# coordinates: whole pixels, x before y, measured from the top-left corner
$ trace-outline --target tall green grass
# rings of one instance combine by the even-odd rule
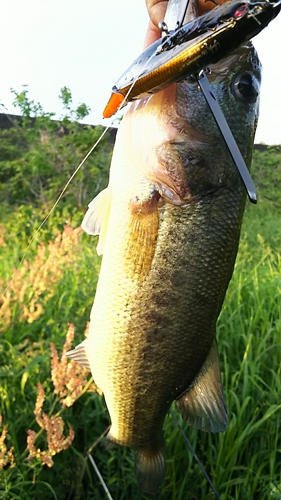
[[[97,500],[106,498],[105,492],[87,456],[88,450],[109,424],[109,417],[102,397],[93,392],[85,393],[70,407],[62,410],[51,380],[50,342],[54,342],[58,350],[62,352],[68,321],[75,325],[75,344],[82,340],[95,292],[100,261],[96,256],[94,240],[82,234],[72,260],[64,265],[62,276],[53,286],[53,293],[44,303],[42,313],[34,322],[20,321],[20,305],[14,302],[10,322],[2,327],[0,339],[0,414],[9,431],[5,440],[7,450],[14,446],[15,464],[7,463],[0,471],[0,499],[20,499]],[[190,428],[179,418],[182,426],[219,493],[222,500],[264,500],[281,498],[281,436],[280,432],[281,402],[280,362],[281,358],[281,231],[277,213],[272,211],[264,214],[261,208],[253,207],[247,210],[235,270],[218,323],[217,332],[223,382],[229,416],[229,425],[225,434],[211,435]],[[180,500],[211,499],[215,496],[169,414],[165,423],[167,465],[165,482],[158,500]],[[40,432],[34,414],[38,381],[42,384],[46,393],[44,411],[51,414],[60,411],[66,424],[70,424],[75,431],[75,439],[70,447],[54,456],[54,466],[50,469],[38,461],[29,461],[26,446],[26,430],[31,429]],[[108,452],[101,441],[90,451],[114,500],[147,499],[140,491],[135,483],[133,458],[131,450],[119,448]],[[38,224],[39,216],[27,207],[22,207],[17,214],[6,214],[2,218],[3,241],[0,250],[0,271],[3,284],[7,282],[22,258],[29,238]],[[76,226],[83,214],[65,212],[53,217],[40,235],[40,242],[48,243],[58,231],[62,232],[64,223]],[[25,258],[31,263],[36,261],[38,240],[29,250]],[[42,432],[37,441],[42,450],[48,445]]]

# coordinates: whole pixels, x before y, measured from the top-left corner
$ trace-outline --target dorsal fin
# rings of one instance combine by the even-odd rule
[[[86,347],[89,339],[85,339],[82,343],[78,344],[74,349],[69,351],[65,353],[65,357],[66,356],[75,361],[81,365],[85,368],[91,371],[91,369],[87,354]]]
[[[177,405],[181,413],[183,418],[189,425],[207,432],[222,432],[226,430],[228,420],[221,379],[218,354],[216,341],[215,339],[207,357],[199,373],[195,378],[191,386],[177,401]]]
[[[87,234],[94,235],[99,235],[99,239],[97,247],[97,251],[98,255],[102,255],[104,248],[105,240],[107,229],[111,203],[111,197],[110,190],[108,187],[102,191],[89,203],[87,211],[82,222],[82,228]]]

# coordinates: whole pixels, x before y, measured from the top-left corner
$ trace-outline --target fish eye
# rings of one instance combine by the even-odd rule
[[[259,86],[260,88],[259,82],[252,72],[245,72],[238,75],[234,78],[233,83],[233,87],[234,95],[240,100],[244,102],[253,103],[256,101],[259,94]]]

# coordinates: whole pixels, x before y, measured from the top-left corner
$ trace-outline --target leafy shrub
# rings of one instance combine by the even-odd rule
[[[85,118],[89,112],[89,108],[84,104],[80,104],[76,109],[72,109],[72,99],[71,92],[66,87],[61,90],[60,98],[64,106],[65,114],[60,121],[53,120],[54,113],[46,113],[40,105],[29,99],[28,90],[24,89],[21,93],[13,92],[15,96],[14,105],[20,109],[21,119],[14,122],[14,126],[7,130],[0,130],[0,202],[15,206],[32,203],[44,209],[48,210],[59,195],[71,175],[100,136],[103,130],[102,126],[93,127],[80,124],[76,121]],[[84,207],[104,186],[107,181],[108,168],[112,152],[112,146],[105,138],[99,144],[93,153],[82,166],[75,177],[67,192],[67,206]],[[62,203],[66,203],[64,195]]]

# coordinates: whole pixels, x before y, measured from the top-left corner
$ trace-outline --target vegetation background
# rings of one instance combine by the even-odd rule
[[[14,94],[22,119],[0,133],[0,410],[0,499],[21,499],[96,500],[108,498],[94,467],[98,468],[114,500],[146,499],[135,484],[131,450],[119,448],[112,451],[106,450],[100,437],[107,429],[109,420],[103,399],[96,391],[89,373],[64,357],[62,353],[82,340],[87,331],[87,324],[96,286],[100,262],[95,252],[95,239],[81,233],[80,224],[88,202],[106,185],[113,144],[106,136],[77,175],[56,209],[40,231],[36,231],[72,173],[104,129],[81,126],[76,121],[87,116],[89,109],[84,103],[74,109],[70,90],[65,87],[60,93],[66,114],[57,122],[36,103],[29,99],[27,88]],[[281,146],[264,147],[254,151],[252,171],[259,197],[258,206],[247,206],[236,267],[218,323],[218,340],[224,386],[230,421],[227,431],[220,435],[209,435],[186,426],[179,418],[181,425],[219,493],[221,500],[258,500],[281,499],[281,377],[281,251]],[[164,424],[167,443],[167,468],[165,482],[159,500],[206,500],[214,498],[214,494],[170,415]]]

